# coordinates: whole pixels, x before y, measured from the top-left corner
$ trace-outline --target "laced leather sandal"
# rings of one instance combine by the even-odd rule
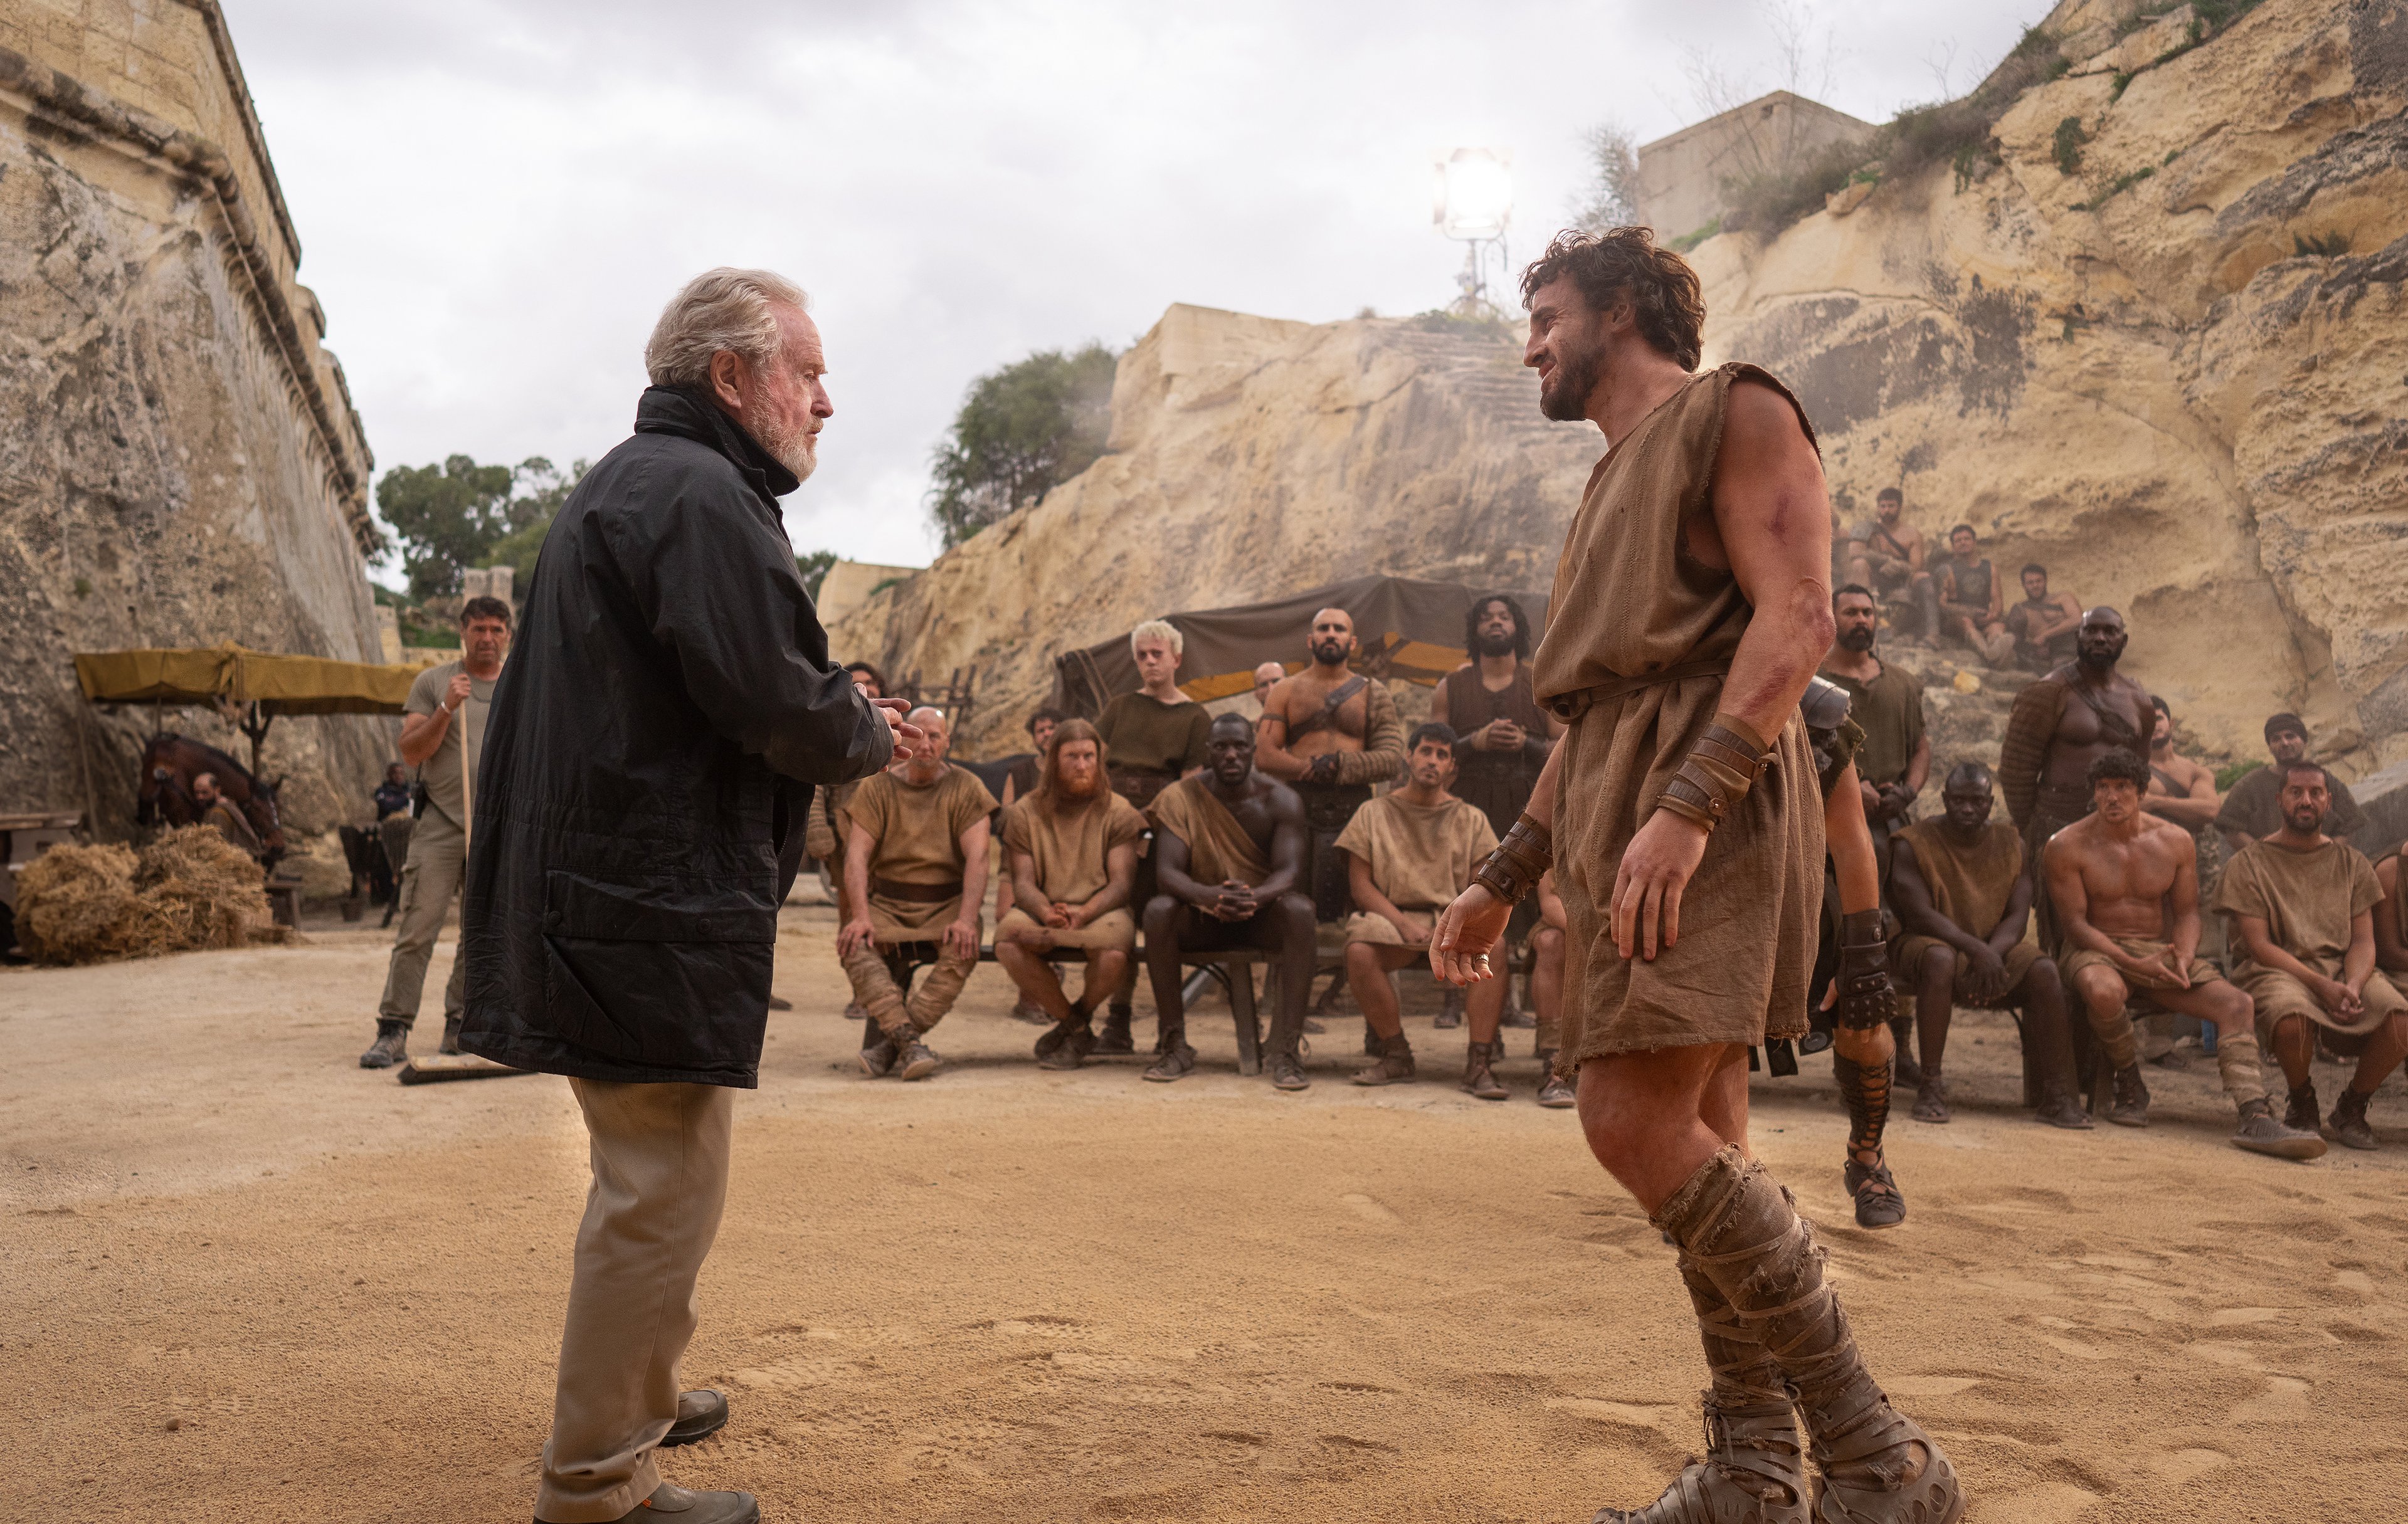
[[[2336,1101],[2329,1118],[2329,1129],[2334,1140],[2352,1149],[2373,1150],[2380,1147],[2366,1115],[2367,1107],[2372,1096],[2345,1087]]]
[[[1796,1416],[1787,1400],[1740,1404],[1720,1401],[1709,1390],[1703,1403],[1707,1455],[1693,1460],[1655,1503],[1638,1510],[1601,1509],[1591,1524],[1809,1524],[1807,1488]]]
[[[2284,1124],[2291,1129],[2304,1131],[2316,1131],[2319,1127],[2318,1099],[2314,1082],[2312,1081],[2289,1090]]]
[[[1493,1073],[1493,1063],[1502,1056],[1502,1041],[1485,1043],[1468,1044],[1466,1065],[1460,1088],[1473,1097],[1486,1101],[1503,1101],[1509,1097],[1510,1090]]]
[[[1108,1008],[1105,1021],[1100,1032],[1096,1035],[1091,1052],[1096,1055],[1119,1056],[1134,1055],[1135,1049],[1131,1029],[1132,1012],[1126,1005],[1113,1004]]]
[[[1165,1083],[1176,1081],[1194,1072],[1197,1060],[1197,1050],[1184,1040],[1183,1033],[1174,1030],[1158,1042],[1156,1060],[1140,1076],[1147,1081]]]
[[[1856,1220],[1860,1228],[1878,1229],[1898,1226],[1906,1218],[1906,1207],[1885,1159],[1878,1165],[1867,1166],[1852,1156],[1846,1161],[1843,1173],[1844,1186],[1854,1199]]]
[[[2135,1062],[2113,1074],[2114,1098],[2108,1118],[2110,1122],[2121,1126],[2145,1129],[2149,1124],[2147,1115],[2151,1095],[2141,1075],[2139,1064]]]
[[[1371,1038],[1366,1048],[1376,1060],[1373,1063],[1355,1072],[1352,1077],[1353,1083],[1361,1086],[1379,1086],[1413,1080],[1416,1072],[1413,1054],[1407,1038],[1401,1033],[1394,1038]]]

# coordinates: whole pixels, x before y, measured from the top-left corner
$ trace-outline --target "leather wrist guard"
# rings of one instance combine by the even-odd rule
[[[1885,1024],[1897,1015],[1897,1004],[1888,968],[1883,912],[1878,908],[1843,915],[1840,933],[1840,965],[1837,978],[1839,992],[1834,1013],[1838,1025],[1856,1031],[1866,1031]]]
[[[1526,812],[1520,817],[1495,850],[1473,870],[1472,879],[1508,904],[1516,904],[1533,890],[1554,861],[1551,828],[1535,821]]]
[[[1744,722],[1728,714],[1717,714],[1656,802],[1657,808],[1668,809],[1712,831],[1735,808],[1770,762],[1770,747],[1757,738]]]

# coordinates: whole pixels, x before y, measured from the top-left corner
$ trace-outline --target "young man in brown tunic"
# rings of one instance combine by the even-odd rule
[[[1883,662],[1876,652],[1877,619],[1873,596],[1860,586],[1842,587],[1833,597],[1837,634],[1818,674],[1848,691],[1851,716],[1864,734],[1855,762],[1867,822],[1874,836],[1884,879],[1887,879],[1889,833],[1905,820],[1928,779],[1930,752],[1921,682],[1908,670]]]
[[[1162,791],[1148,813],[1155,828],[1156,893],[1144,908],[1145,959],[1158,1013],[1157,1061],[1143,1077],[1159,1082],[1176,1081],[1193,1071],[1197,1054],[1184,1039],[1182,951],[1259,949],[1279,954],[1280,995],[1269,1043],[1268,1066],[1274,1088],[1288,1091],[1308,1088],[1299,1047],[1314,959],[1315,925],[1312,904],[1298,890],[1305,852],[1305,815],[1296,791],[1256,772],[1254,730],[1241,716],[1223,715],[1209,727],[1207,771]]]
[[[996,957],[1027,1001],[1038,1005],[1055,1025],[1037,1041],[1035,1052],[1041,1068],[1076,1069],[1095,1047],[1092,1014],[1120,985],[1130,966],[1137,924],[1128,907],[1144,821],[1138,809],[1106,785],[1106,754],[1092,724],[1071,718],[1053,728],[1035,790],[1005,809],[1002,821],[1007,903],[996,932]],[[1085,977],[1080,1001],[1073,1005],[1046,954],[1066,947],[1084,953]]]
[[[1106,704],[1095,725],[1110,757],[1111,788],[1142,810],[1161,790],[1204,764],[1204,735],[1211,717],[1178,686],[1177,675],[1183,649],[1183,635],[1167,621],[1154,620],[1139,625],[1131,635],[1131,650],[1142,685],[1139,691],[1116,695]]]
[[[1309,644],[1312,665],[1273,686],[1257,729],[1257,764],[1265,774],[1289,783],[1306,805],[1309,833],[1306,888],[1321,920],[1337,921],[1347,913],[1346,869],[1334,848],[1335,838],[1377,785],[1393,781],[1403,764],[1405,731],[1386,685],[1350,668],[1358,647],[1351,614],[1333,606],[1315,613]]]
[[[2314,1159],[2327,1150],[2315,1132],[2291,1129],[2274,1117],[2265,1089],[2250,1000],[2196,954],[2200,927],[2193,846],[2181,828],[2143,812],[2140,802],[2149,776],[2138,754],[2115,748],[2089,767],[2095,811],[2050,838],[2043,862],[2048,888],[2064,930],[2061,973],[2082,1005],[2113,1069],[2114,1102],[2108,1119],[2122,1126],[2146,1127],[2149,1094],[2140,1074],[2138,1039],[2128,1007],[2137,995],[2169,1010],[2215,1025],[2219,1074],[2240,1118],[2233,1144],[2244,1150],[2292,1159]]]
[[[2231,852],[2238,853],[2252,842],[2275,834],[2284,825],[2279,797],[2282,787],[2281,768],[2310,758],[2309,737],[2304,723],[2297,714],[2276,713],[2264,723],[2264,737],[2274,765],[2243,773],[2226,795],[2214,822]],[[2364,825],[2364,817],[2345,785],[2329,776],[2331,802],[2320,830],[2326,834],[2343,838],[2356,834]]]
[[[2284,821],[2278,832],[2245,847],[2226,866],[2214,908],[2230,918],[2244,955],[2235,966],[2233,981],[2253,999],[2259,1041],[2275,1050],[2289,1087],[2286,1124],[2298,1130],[2318,1131],[2319,1116],[2310,1064],[2317,1037],[2338,1053],[2359,1062],[2326,1125],[2334,1138],[2356,1149],[2377,1147],[2365,1110],[2375,1090],[2408,1053],[2408,1002],[2378,969],[2373,914],[2384,894],[2373,867],[2352,846],[2325,834],[2320,825],[2331,804],[2323,768],[2303,760],[2283,764],[2279,801]]]
[[[1895,838],[1890,896],[1905,930],[1895,961],[1900,976],[1916,996],[1922,1077],[1913,1117],[1939,1124],[1950,1120],[1942,1066],[1954,1004],[2022,1010],[2024,1042],[2040,1078],[2039,1117],[2052,1125],[2083,1131],[2093,1125],[2076,1095],[2065,993],[2056,964],[2025,937],[2035,891],[2023,843],[2012,825],[1992,821],[1994,777],[1986,765],[1971,761],[1955,767],[1942,786],[1942,816],[1909,826]]]
[[[1413,1078],[1416,1069],[1390,974],[1426,957],[1437,916],[1470,880],[1471,869],[1496,848],[1498,839],[1484,812],[1447,790],[1455,769],[1456,737],[1445,725],[1428,721],[1410,735],[1407,785],[1364,804],[1337,839],[1336,847],[1347,860],[1354,913],[1347,918],[1345,959],[1349,983],[1370,1031],[1372,1063],[1353,1076],[1357,1085],[1377,1086]],[[1462,1089],[1484,1100],[1504,1100],[1509,1092],[1492,1072],[1503,1050],[1498,1036],[1505,992],[1503,980],[1475,986],[1468,1000],[1470,1032]]]
[[[860,1059],[866,1074],[917,1081],[935,1072],[941,1062],[924,1037],[949,1012],[978,961],[993,797],[975,776],[948,762],[949,725],[941,711],[923,706],[907,717],[926,737],[909,760],[859,782],[846,806],[846,871],[851,917],[839,930],[838,954],[857,1001],[869,1015]],[[902,984],[912,968],[932,961],[935,967],[905,996]]]
[[[1545,416],[1596,421],[1612,447],[1594,471],[1564,548],[1534,677],[1538,698],[1569,722],[1523,817],[1442,919],[1431,947],[1437,974],[1465,986],[1495,975],[1488,961],[1512,909],[1552,862],[1568,915],[1564,1068],[1578,1067],[1579,1110],[1591,1150],[1677,1246],[1713,1383],[1707,1400],[1709,1453],[1645,1509],[1598,1516],[1656,1524],[1805,1520],[1811,1504],[1801,1450],[1812,1447],[1828,1519],[1955,1521],[1963,1508],[1955,1471],[1928,1434],[1893,1408],[1862,1361],[1807,1229],[1784,1192],[1747,1152],[1747,1048],[1771,1036],[1802,1034],[1824,876],[1823,800],[1798,703],[1831,638],[1829,507],[1813,434],[1793,397],[1767,373],[1742,363],[1697,374],[1703,307],[1695,272],[1641,228],[1561,235],[1523,278],[1531,323],[1525,362],[1539,370]]]
[[[2115,749],[2136,757],[2143,754],[2155,717],[2145,690],[2115,670],[2129,639],[2125,621],[2116,610],[2102,605],[2082,616],[2075,660],[2028,685],[2016,698],[2002,742],[1998,781],[2014,822],[2024,830],[2028,857],[2036,863],[2052,835],[2091,811],[2094,793],[2088,771],[2098,759]],[[2044,877],[2038,904],[2040,946],[2068,973],[2061,923],[2053,903],[2053,878]]]

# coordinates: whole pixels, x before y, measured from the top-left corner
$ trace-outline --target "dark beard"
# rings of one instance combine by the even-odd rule
[[[1477,654],[1491,657],[1498,657],[1516,652],[1520,637],[1512,633],[1498,637],[1483,634],[1474,636],[1474,644]]]
[[[1843,648],[1859,653],[1870,650],[1875,643],[1876,633],[1871,626],[1853,628],[1839,636],[1839,643]]]
[[[2087,672],[2102,677],[2112,673],[2119,662],[2122,652],[2121,648],[2112,648],[2102,652],[2085,648],[2077,648],[2077,663]]]
[[[1312,653],[1318,663],[1336,666],[1347,659],[1347,648],[1343,643],[1334,640],[1316,645],[1312,648]]]
[[[1594,352],[1573,351],[1566,354],[1554,374],[1552,387],[1542,384],[1541,405],[1541,416],[1553,421],[1577,421],[1584,419],[1587,403],[1597,385],[1598,366]]]

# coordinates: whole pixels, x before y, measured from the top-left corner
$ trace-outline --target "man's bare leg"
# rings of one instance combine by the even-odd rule
[[[1473,986],[1465,996],[1469,1029],[1465,1071],[1460,1089],[1482,1100],[1499,1101],[1507,1099],[1511,1091],[1494,1074],[1494,1064],[1504,1057],[1499,1033],[1510,978],[1499,976]]]
[[[1315,964],[1317,919],[1313,901],[1301,892],[1291,891],[1257,912],[1257,921],[1268,920],[1276,933],[1281,972],[1279,1004],[1273,1015],[1266,1063],[1275,1089],[1296,1092],[1311,1087],[1301,1066],[1301,1047],[1306,1007]]]
[[[1195,1049],[1185,1041],[1181,954],[1178,933],[1182,906],[1174,897],[1165,894],[1156,896],[1145,905],[1141,919],[1145,947],[1145,962],[1157,1013],[1159,1056],[1142,1077],[1156,1082],[1172,1082],[1193,1072],[1196,1061]]]
[[[2023,1040],[2041,1073],[2038,1116],[2042,1121],[2068,1130],[2091,1130],[2093,1123],[2078,1097],[2065,992],[2056,961],[2044,957],[2036,960],[2010,997],[2021,1004],[2023,1014]]]
[[[2365,1114],[2367,1104],[2385,1079],[2408,1057],[2408,1014],[2394,1014],[2365,1035],[2353,1078],[2336,1101],[2326,1127],[2336,1140],[2352,1148],[2373,1149],[2379,1146]],[[2304,1089],[2309,1102],[2307,1127],[2315,1127],[2313,1087],[2305,1081],[2315,1039],[2306,1019],[2289,1017],[2276,1030],[2286,1076],[2293,1071],[2293,1055],[2283,1042],[2296,1024],[2297,1075],[2290,1086],[2295,1103]]]
[[[1056,1024],[1071,1021],[1075,1013],[1055,970],[1043,955],[1044,950],[998,935],[995,944],[996,959],[1024,998],[1040,1008]]]
[[[1953,1013],[1954,987],[1960,953],[1943,943],[1927,948],[1916,972],[1916,1025],[1921,1075],[1917,1097],[1911,1113],[1917,1121],[1944,1124],[1950,1120],[1943,1074],[1944,1051]]]
[[[1855,1201],[1855,1215],[1859,1227],[1881,1228],[1899,1225],[1906,1216],[1902,1194],[1886,1164],[1884,1139],[1891,1102],[1897,1048],[1894,1032],[1886,1023],[1863,1028],[1833,1027],[1834,1075],[1850,1115],[1850,1130],[1842,1184]]]
[[[1832,1519],[1924,1519],[1949,1524],[1962,1516],[1954,1471],[1920,1429],[1893,1409],[1863,1366],[1838,1300],[1825,1282],[1811,1232],[1744,1145],[1744,1052],[1726,1045],[1705,1045],[1589,1060],[1582,1067],[1579,1111],[1593,1153],[1677,1244],[1713,1378],[1708,1431],[1722,1437],[1710,1458],[1683,1474],[1654,1506],[1631,1515],[1609,1510],[1598,1517],[1676,1524],[1757,1520],[1801,1524],[1807,1517],[1805,1479],[1789,1395],[1813,1435],[1824,1484],[1824,1516]]]
[[[1354,1074],[1353,1082],[1367,1087],[1413,1080],[1416,1071],[1413,1053],[1402,1032],[1400,1007],[1389,974],[1426,956],[1423,949],[1352,941],[1345,947],[1345,965],[1350,988],[1372,1034],[1372,1063]],[[1503,983],[1493,978],[1474,988],[1474,994]]]
[[[2326,1143],[2315,1127],[2295,1131],[2285,1126],[2275,1115],[2266,1090],[2256,1028],[2255,1004],[2249,996],[2232,984],[2217,978],[2182,990],[2151,990],[2151,1001],[2168,1010],[2214,1023],[2217,1030],[2216,1060],[2223,1087],[2235,1106],[2239,1125],[2232,1140],[2237,1147],[2270,1156],[2301,1161],[2323,1156]]]
[[[2139,1039],[2128,1008],[2130,990],[2120,974],[2106,965],[2092,965],[2073,976],[2074,993],[2100,1047],[2100,1060],[2110,1065],[2114,1095],[2108,1117],[2113,1124],[2137,1128],[2146,1127],[2150,1094],[2142,1076],[2139,1062]]]

